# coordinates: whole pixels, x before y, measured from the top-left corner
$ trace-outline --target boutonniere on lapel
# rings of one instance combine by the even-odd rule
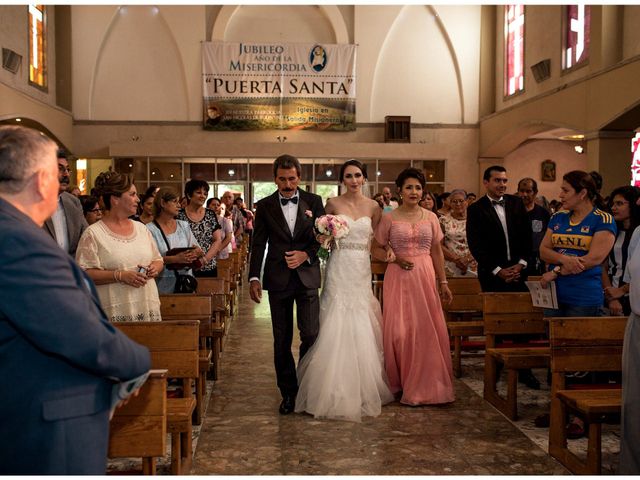
[[[304,215],[309,218],[312,218],[313,216],[313,214],[311,210],[305,210]]]

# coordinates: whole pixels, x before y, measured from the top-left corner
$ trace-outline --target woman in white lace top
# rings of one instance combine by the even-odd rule
[[[104,206],[105,212],[103,219],[87,228],[80,239],[75,259],[95,283],[103,308],[112,322],[125,321],[147,321],[160,320],[160,304],[157,287],[154,279],[163,268],[162,258],[151,234],[144,224],[129,219],[136,211],[139,201],[135,187],[126,176],[115,172],[102,172],[96,180],[96,189]]]

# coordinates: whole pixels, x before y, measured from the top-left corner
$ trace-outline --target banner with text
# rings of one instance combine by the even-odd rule
[[[304,129],[339,131],[355,131],[355,111],[356,85],[355,81],[356,45],[330,44],[303,44],[203,42],[203,88],[204,128],[208,130]]]

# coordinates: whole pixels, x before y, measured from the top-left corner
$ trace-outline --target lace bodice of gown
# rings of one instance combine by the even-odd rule
[[[389,235],[390,245],[397,256],[416,256],[424,254],[429,254],[434,236],[433,225],[429,220],[423,220],[413,224],[402,221],[393,221]],[[437,228],[441,228],[438,223]]]
[[[361,217],[355,220],[346,215],[340,214],[339,216],[347,221],[349,228],[349,234],[338,241],[338,248],[333,250],[327,265],[324,290],[333,293],[343,293],[349,295],[355,294],[362,295],[362,291],[371,291],[370,245],[373,234],[370,217]]]

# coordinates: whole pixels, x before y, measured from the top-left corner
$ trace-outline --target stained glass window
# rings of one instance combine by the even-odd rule
[[[505,5],[505,22],[504,20],[506,53],[505,58],[505,95],[512,95],[524,89],[524,5]]]
[[[587,5],[570,5],[565,7],[564,36],[564,68],[568,69],[588,59],[589,55],[590,33],[590,12],[591,7]]]
[[[42,5],[28,5],[29,32],[29,62],[30,66],[29,73],[29,81],[34,84],[43,88],[47,87],[46,64],[46,6]]]

